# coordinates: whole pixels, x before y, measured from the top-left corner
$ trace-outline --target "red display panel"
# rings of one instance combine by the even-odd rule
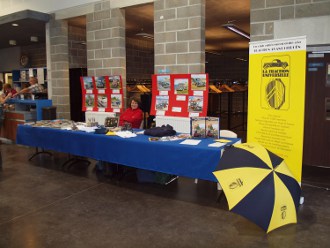
[[[84,77],[81,77],[82,97],[82,110],[85,111],[110,112],[115,112],[119,113],[123,111],[123,93],[122,80],[121,76],[113,75],[115,76]]]
[[[189,117],[196,116],[204,117],[207,115],[208,93],[208,74],[161,74],[157,75],[152,75],[152,103],[150,111],[150,115],[168,116]]]

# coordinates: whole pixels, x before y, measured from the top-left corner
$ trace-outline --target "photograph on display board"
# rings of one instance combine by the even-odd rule
[[[107,106],[108,98],[107,100],[107,95],[102,95],[104,94],[100,95],[101,94],[97,95],[97,107],[102,108],[106,108]]]
[[[111,108],[122,108],[122,95],[120,94],[111,94]]]
[[[170,75],[166,75],[162,76],[158,75],[157,78],[157,90],[160,91],[170,91],[171,89],[170,79]]]
[[[190,121],[191,123],[191,129],[190,133],[193,138],[205,138],[206,130],[206,122],[205,117],[191,117]]]
[[[156,96],[156,104],[155,106],[156,110],[164,111],[168,110],[169,100],[169,96]]]
[[[191,89],[194,90],[206,90],[206,74],[192,74],[191,77]]]
[[[93,94],[86,94],[85,97],[85,101],[86,107],[94,107],[95,105],[95,100],[94,102],[95,98],[95,95]]]
[[[213,138],[219,138],[220,126],[219,118],[215,117],[206,117],[206,123],[205,121],[206,129],[206,137]]]
[[[106,87],[106,84],[105,77],[101,76],[100,77],[96,77],[95,80],[96,84],[96,88],[102,90],[103,88],[103,91]]]
[[[120,76],[109,76],[110,89],[120,89],[121,87],[120,80]]]
[[[203,97],[201,96],[189,96],[188,103],[188,112],[202,112],[203,108]]]
[[[94,88],[93,83],[93,78],[91,77],[83,77],[83,81],[84,89],[86,90],[90,90]]]
[[[188,94],[188,88],[189,80],[188,78],[184,78],[182,79],[174,79],[174,84],[175,94],[179,95],[184,94],[184,95]]]

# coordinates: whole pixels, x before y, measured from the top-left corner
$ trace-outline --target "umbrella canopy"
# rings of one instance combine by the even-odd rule
[[[282,158],[272,153],[259,144],[255,143],[242,143],[226,148],[220,160],[217,170],[213,172],[223,189],[227,199],[230,210],[239,214],[251,220],[264,229],[267,233],[281,226],[288,224],[297,222],[297,210],[300,198],[301,188]]]

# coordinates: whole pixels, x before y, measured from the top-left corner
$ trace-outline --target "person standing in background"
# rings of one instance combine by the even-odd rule
[[[7,83],[5,85],[4,83],[3,90],[3,94],[1,96],[0,103],[4,104],[7,100],[8,99],[13,98],[17,93],[17,91],[16,90],[12,88],[11,84]]]
[[[16,90],[12,88],[11,84],[7,83],[3,86],[3,90],[5,97],[10,96],[8,97],[13,97],[17,92]]]
[[[15,96],[20,94],[29,93],[33,94],[36,93],[43,93],[44,91],[44,89],[42,85],[38,84],[38,79],[35,77],[30,77],[30,78],[29,82],[30,86],[21,90],[13,96]]]

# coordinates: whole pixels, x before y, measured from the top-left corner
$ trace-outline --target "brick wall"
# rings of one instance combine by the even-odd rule
[[[93,13],[87,15],[86,27],[87,35],[87,60],[88,76],[115,75],[121,75],[123,80],[123,86],[126,87],[126,61],[125,38],[125,9],[110,9],[110,1],[102,1],[102,2],[95,4]],[[126,94],[124,90],[124,98],[126,98]]]
[[[135,39],[129,38],[131,39],[126,39],[126,59],[127,75],[127,79],[151,79],[151,75],[153,74],[154,68],[154,45],[153,40],[144,39]]]
[[[69,52],[69,67],[72,68],[86,68],[87,66],[87,61],[86,40],[86,29],[73,26],[69,26],[68,40]]]
[[[171,73],[196,73],[205,71],[205,0],[156,0],[154,3],[154,24],[155,46],[155,72],[166,69]]]
[[[28,67],[38,68],[39,67],[46,67],[47,62],[46,59],[46,47],[45,43],[41,44],[38,44],[26,46],[22,46],[21,49],[21,54],[24,54],[28,56],[29,58],[29,62]]]
[[[50,82],[49,85],[52,88],[48,90],[51,95],[53,103],[57,108],[57,118],[71,119],[70,108],[69,79],[69,60],[68,37],[68,25],[67,21],[63,20],[56,20],[52,19],[49,23],[50,46],[50,67],[48,67],[48,73]]]
[[[251,40],[255,41],[260,40],[266,40],[274,38],[274,22],[279,21],[302,18],[306,18],[330,15],[330,0],[276,0],[278,1],[270,0],[250,0],[251,8],[250,14],[251,26]]]
[[[126,74],[125,69],[126,65],[125,38],[125,11],[120,9],[110,9],[110,1],[105,1],[94,5],[95,9],[94,13],[88,14],[86,26],[87,34],[87,55],[88,75],[92,76],[121,74],[123,76]]]

